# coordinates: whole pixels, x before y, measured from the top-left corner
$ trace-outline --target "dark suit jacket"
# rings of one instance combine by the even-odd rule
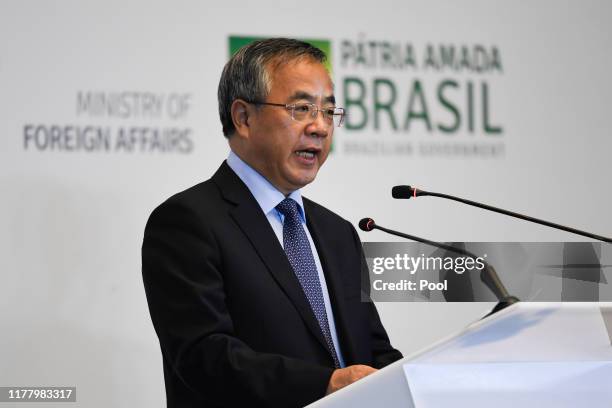
[[[142,251],[144,283],[151,316],[162,350],[168,407],[239,406],[302,406],[324,396],[333,369],[333,361],[315,317],[285,254],[266,217],[248,188],[224,162],[212,178],[170,198],[153,211],[146,226]],[[365,364],[380,368],[400,358],[400,352],[392,348],[373,303],[361,301],[361,273],[367,270],[359,238],[351,224],[318,204],[303,198],[307,224],[321,260],[329,291],[341,349],[347,365]]]

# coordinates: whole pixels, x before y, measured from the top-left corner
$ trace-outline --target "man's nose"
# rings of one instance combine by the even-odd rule
[[[306,132],[307,134],[313,137],[324,137],[328,136],[333,128],[333,123],[330,123],[324,116],[323,111],[317,110],[314,118],[310,116]]]

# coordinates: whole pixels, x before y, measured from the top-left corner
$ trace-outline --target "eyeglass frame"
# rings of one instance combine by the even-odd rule
[[[297,103],[285,104],[266,102],[244,101],[250,104],[257,105],[263,105],[280,107],[284,108],[291,113],[291,118],[296,121],[301,121],[294,117],[295,113],[295,108],[298,106],[308,106],[314,108],[312,109],[311,118],[316,119],[320,111],[322,115],[325,120],[330,115],[326,113],[327,110],[334,109],[332,110],[340,109],[342,112],[337,126],[335,126],[334,120],[334,116],[339,114],[333,113],[331,115],[331,123],[336,127],[341,127],[344,123],[346,112],[344,108],[339,107],[327,108],[323,108],[318,106],[314,103]]]

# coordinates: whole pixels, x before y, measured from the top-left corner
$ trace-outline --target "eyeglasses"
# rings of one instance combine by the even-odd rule
[[[282,107],[289,111],[293,119],[299,122],[303,122],[309,119],[314,120],[317,118],[319,112],[321,112],[325,121],[329,124],[332,124],[337,127],[341,127],[344,122],[345,114],[344,108],[334,107],[319,107],[313,103],[305,103],[285,104],[262,102],[246,102],[256,105],[264,105]]]

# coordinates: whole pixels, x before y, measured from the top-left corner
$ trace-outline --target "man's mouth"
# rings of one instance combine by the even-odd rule
[[[307,159],[313,159],[318,152],[318,150],[314,149],[306,149],[302,150],[299,150],[294,153],[300,157]]]

